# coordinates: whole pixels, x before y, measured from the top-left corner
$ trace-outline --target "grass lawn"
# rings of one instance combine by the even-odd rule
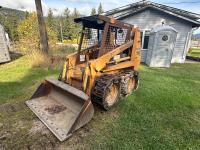
[[[95,104],[95,114],[91,122],[76,132],[73,137],[63,143],[59,142],[26,106],[23,102],[28,99],[36,88],[45,77],[51,75],[56,77],[58,73],[58,69],[34,68],[27,62],[27,57],[24,56],[10,63],[0,65],[0,149],[77,149],[150,149],[154,150],[171,149],[200,149],[200,63],[188,64],[174,64],[170,69],[149,68],[145,66],[140,66],[140,73],[141,77],[139,89],[135,93],[128,97],[121,100],[119,104],[110,111],[104,111]]]
[[[200,58],[200,48],[191,48],[189,54],[188,52],[188,56],[196,57]]]

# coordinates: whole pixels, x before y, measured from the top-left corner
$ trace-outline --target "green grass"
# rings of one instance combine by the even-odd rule
[[[6,64],[0,66],[0,101],[1,99],[0,104],[9,102],[13,102],[13,99],[18,98],[25,97],[24,94],[27,96],[30,96],[30,90],[31,90],[46,76],[57,73],[56,70],[48,70],[48,68],[44,68],[34,67],[33,69],[27,60],[30,57],[23,57],[10,63]]]
[[[109,111],[104,111],[95,105],[95,114],[90,123],[76,132],[72,138],[65,142],[61,143],[50,133],[46,134],[38,133],[33,135],[29,133],[34,121],[38,118],[25,106],[24,101],[28,99],[39,84],[45,77],[51,75],[55,76],[59,73],[56,69],[52,70],[45,68],[32,68],[27,62],[27,57],[22,57],[13,62],[6,64],[0,66],[0,149],[25,149],[29,148],[38,149],[53,149],[58,148],[62,149],[66,148],[79,149],[146,149],[158,150],[171,149],[200,149],[200,63],[188,64],[174,64],[170,69],[156,68],[149,68],[145,66],[140,66],[140,86],[138,90],[130,96],[121,100],[118,105]],[[1,137],[3,134],[5,137]]]
[[[200,58],[200,48],[191,48],[189,54],[188,52],[188,56],[191,56]]]
[[[181,64],[177,65],[173,65],[170,69],[153,69],[145,67],[141,67],[141,81],[140,87],[136,93],[125,99],[118,105],[117,110],[120,114],[119,118],[106,125],[104,129],[97,133],[95,141],[92,145],[96,149],[150,149],[155,150],[168,149],[200,149],[200,83],[200,64]]]
[[[60,45],[62,46],[57,46],[50,49],[49,53],[52,55],[62,55],[60,56],[64,55],[65,56],[67,54],[74,53],[76,50],[76,48],[67,46],[65,45]]]
[[[31,112],[29,110],[26,106],[24,102],[29,99],[32,94],[38,85],[43,81],[45,77],[50,75],[53,76],[57,75],[57,70],[50,70],[47,68],[39,68],[35,67],[33,68],[28,60],[31,58],[24,56],[20,58],[9,63],[0,65],[0,149],[14,149],[25,148],[33,142],[38,140],[37,139],[33,140],[35,137],[27,138],[30,129],[32,125],[33,120],[35,119],[35,115]]]

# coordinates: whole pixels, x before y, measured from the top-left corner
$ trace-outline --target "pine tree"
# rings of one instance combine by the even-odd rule
[[[53,12],[51,8],[48,10],[47,21],[47,23],[50,28],[53,28],[54,26]]]
[[[17,18],[17,14],[14,14],[13,12],[13,14],[6,18],[4,24],[5,29],[8,34],[9,34],[10,38],[12,41],[16,41],[18,40],[17,27],[19,23],[19,20]]]
[[[63,15],[63,16],[62,20],[63,18],[62,23],[63,27],[62,25],[63,37],[65,39],[69,39],[71,34],[70,33],[72,19],[71,18],[71,14],[69,8],[65,8]]]
[[[9,10],[9,8],[5,8],[0,6],[0,24],[2,24],[3,25],[5,30],[8,34],[11,41],[18,41],[18,38],[17,27],[20,22],[28,17],[28,12],[23,12],[16,10]]]
[[[20,48],[23,52],[23,50],[26,52],[34,50],[39,50],[40,48],[40,43],[39,38],[38,27],[37,14],[35,13],[30,13],[28,18],[27,18],[20,22],[17,28],[17,30],[19,37]],[[52,46],[56,43],[57,39],[57,35],[56,32],[49,27],[47,23],[46,26],[46,27],[48,35],[48,41],[50,46]]]
[[[91,15],[96,15],[96,9],[94,8],[92,8],[91,13]]]
[[[70,36],[74,39],[75,38],[77,38],[78,34],[81,30],[81,26],[78,24],[73,22],[75,21],[72,20],[71,31],[72,35]],[[76,18],[80,17],[80,13],[79,12],[75,7],[74,10],[72,14],[72,19]]]
[[[103,12],[103,8],[101,3],[100,2],[98,9],[98,14],[102,14]]]
[[[70,16],[70,12],[69,8],[65,8],[63,15],[65,18],[69,18]]]
[[[26,20],[29,16],[29,12],[27,11],[25,11],[25,18]]]
[[[78,33],[79,33],[81,28],[79,24],[74,23],[74,18],[76,18],[80,17],[80,15],[79,11],[75,8],[74,9],[71,13],[69,9],[70,8],[65,8],[64,12],[63,13],[59,19],[57,20],[59,20],[57,24],[58,24],[57,28],[60,41],[65,40],[77,38]]]
[[[80,17],[80,14],[76,8],[74,8],[72,15],[73,18],[77,18]]]
[[[58,23],[60,24],[57,25],[58,39],[59,41],[63,42],[63,17],[61,14],[58,19],[59,20]]]

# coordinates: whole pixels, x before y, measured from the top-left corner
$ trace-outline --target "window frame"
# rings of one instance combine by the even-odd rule
[[[141,48],[143,50],[148,50],[148,47],[147,49],[143,49],[144,45],[144,42],[145,36],[150,36],[150,30],[148,29],[143,29],[142,31],[141,29],[142,35]],[[148,43],[149,45],[149,42]]]

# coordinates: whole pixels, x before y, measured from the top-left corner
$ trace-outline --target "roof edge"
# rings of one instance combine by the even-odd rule
[[[102,14],[104,15],[108,15],[106,16],[114,15],[114,14],[122,12],[135,7],[138,6],[144,7],[147,6],[151,6],[159,8],[163,10],[164,10],[163,7],[167,7],[165,8],[170,9],[174,11],[169,11],[176,15],[178,15],[188,19],[198,21],[196,20],[200,19],[200,14],[195,13],[184,10],[169,6],[157,3],[151,2],[152,1],[148,1],[144,0],[146,1],[141,1],[134,3],[123,6],[107,11]],[[188,16],[188,17],[186,16],[187,14]],[[182,16],[181,14],[182,12]]]

